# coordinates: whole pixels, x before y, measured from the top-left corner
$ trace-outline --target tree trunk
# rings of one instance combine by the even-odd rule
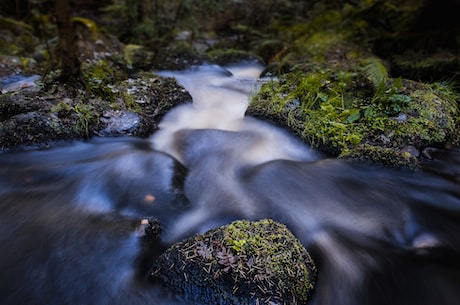
[[[80,78],[81,74],[80,68],[81,64],[78,55],[78,50],[75,31],[72,25],[70,17],[70,10],[68,0],[55,0],[55,12],[57,20],[58,34],[59,39],[56,50],[58,65],[60,64],[61,72],[60,78],[65,81],[76,80]]]

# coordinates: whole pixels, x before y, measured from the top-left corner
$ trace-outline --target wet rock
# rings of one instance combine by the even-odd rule
[[[408,145],[402,149],[403,154],[404,153],[408,153],[412,156],[416,157],[417,159],[420,155],[420,151],[415,147],[411,145]]]
[[[38,92],[39,88],[36,83],[38,81],[42,78],[38,75],[25,76],[20,74],[16,75],[12,75],[8,77],[2,78],[0,81],[0,87],[1,93],[4,93],[13,91],[17,91],[23,89],[28,89],[26,90],[31,91]]]
[[[160,256],[153,266],[152,278],[165,284],[184,296],[189,304],[304,304],[309,300],[315,284],[316,268],[308,252],[285,226],[271,220],[267,219],[255,222],[251,221],[237,221],[177,243]]]
[[[104,114],[104,117],[100,120],[107,126],[98,133],[102,136],[113,135],[129,135],[136,131],[139,127],[140,123],[140,118],[138,114],[128,111],[116,111],[110,110]]]
[[[426,148],[422,150],[422,156],[427,159],[429,160],[433,159],[433,157],[432,155],[438,151],[438,149],[431,147],[426,147]]]
[[[364,144],[358,146],[342,158],[360,161],[360,162],[375,163],[381,164],[395,168],[404,168],[414,170],[414,171],[420,169],[420,164],[416,156],[407,151],[398,151],[397,149],[371,145]]]
[[[113,88],[122,99],[122,108],[127,108],[132,110],[141,116],[141,122],[142,128],[132,133],[134,135],[144,137],[151,135],[155,131],[159,129],[158,125],[164,115],[173,107],[185,103],[190,103],[192,99],[189,93],[172,78],[163,78],[154,73],[148,72],[142,72],[133,77],[123,81]]]
[[[161,224],[157,219],[151,218],[145,218],[141,220],[139,225],[137,226],[137,230],[138,236],[142,238],[145,242],[157,241],[159,240],[161,236],[162,228]]]
[[[175,106],[184,103],[190,102],[191,98],[187,91],[171,78],[162,78],[152,73],[141,73],[131,78],[114,84],[101,84],[88,90],[77,89],[63,85],[54,85],[49,88],[35,87],[32,91],[30,86],[17,88],[13,91],[0,95],[0,149],[3,151],[44,147],[63,141],[86,139],[96,136],[117,136],[130,135],[146,137],[158,129],[158,125],[164,114]]]

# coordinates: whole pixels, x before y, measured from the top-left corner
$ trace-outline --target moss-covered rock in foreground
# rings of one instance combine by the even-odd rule
[[[308,252],[285,226],[269,219],[255,222],[249,221],[236,221],[227,225],[209,231],[173,245],[156,262],[150,277],[161,282],[182,294],[189,304],[268,304],[304,304],[309,300],[315,284],[316,268]]]

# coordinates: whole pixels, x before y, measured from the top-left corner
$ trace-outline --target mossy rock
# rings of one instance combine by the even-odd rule
[[[140,72],[133,77],[116,84],[118,85],[111,88],[117,93],[117,102],[111,104],[112,108],[132,111],[141,115],[143,128],[134,133],[134,135],[144,137],[148,136],[160,128],[158,125],[165,114],[171,109],[180,104],[189,103],[193,100],[189,93],[172,78],[159,77],[157,74],[150,72]]]
[[[154,56],[154,52],[150,51],[141,45],[129,44],[123,47],[123,56],[126,61],[127,65],[135,71],[140,70],[147,70],[152,69]]]
[[[357,160],[362,162],[375,163],[383,164],[395,168],[404,168],[413,170],[417,170],[421,168],[421,166],[417,158],[420,153],[417,149],[413,148],[414,150],[418,152],[417,156],[412,153],[410,149],[407,148],[400,151],[396,151],[396,150],[379,146],[375,146],[366,144],[362,144],[349,151],[341,156],[343,158]],[[407,146],[410,148],[412,146]]]
[[[189,304],[219,304],[223,305],[238,304],[306,304],[311,297],[315,284],[316,268],[308,252],[285,226],[270,219],[266,219],[255,222],[243,220],[233,222],[228,225],[217,228],[178,243],[169,248],[155,263],[151,277],[156,280],[161,282],[183,295]]]
[[[172,42],[168,46],[158,49],[152,61],[152,68],[159,70],[183,70],[195,65],[204,64],[208,59],[208,57],[201,54],[197,51],[194,47],[187,43],[182,41]]]
[[[350,9],[342,12],[332,10],[319,15],[302,29],[304,35],[300,35],[287,52],[270,70],[272,74],[278,72],[278,78],[263,85],[260,91],[253,95],[246,114],[270,121],[282,127],[287,128],[306,142],[330,155],[370,161],[395,166],[394,160],[398,160],[398,167],[418,167],[418,160],[407,156],[406,146],[412,146],[421,151],[424,147],[442,145],[453,140],[456,133],[459,95],[454,86],[444,83],[433,83],[429,84],[391,76],[388,63],[371,53],[369,49],[372,44],[360,32],[368,21],[362,19],[362,14]],[[355,43],[357,34],[365,43]]]
[[[363,64],[356,62],[348,69],[345,65],[330,67],[319,64],[315,66],[298,65],[297,70],[280,76],[278,80],[263,85],[260,91],[252,97],[247,114],[271,121],[276,124],[287,128],[311,145],[333,156],[357,156],[364,153],[368,154],[378,150],[358,149],[364,145],[371,146],[393,152],[394,157],[417,163],[415,158],[406,159],[404,148],[410,145],[420,150],[428,146],[437,146],[451,141],[455,134],[458,112],[457,102],[459,95],[448,85],[439,83],[425,84],[404,79],[395,79],[388,77],[383,67],[375,68],[377,58]],[[382,154],[378,153],[365,159],[390,165],[388,157],[379,159]]]
[[[450,142],[458,143],[458,103],[460,96],[453,77],[458,69],[458,41],[452,38],[458,36],[458,27],[453,28],[454,32],[445,31],[425,32],[418,28],[421,21],[430,17],[429,9],[440,8],[445,12],[444,6],[429,0],[420,1],[394,0],[383,1],[359,0],[352,3],[337,1],[318,4],[307,21],[288,28],[293,38],[287,48],[276,57],[267,69],[265,75],[277,75],[277,80],[265,84],[258,93],[253,96],[246,114],[266,120],[289,130],[314,147],[330,155],[382,163],[394,167],[419,167],[418,159],[408,154],[407,147],[414,147],[418,152],[429,146],[441,146]],[[438,35],[442,32],[447,33],[449,43],[439,44],[442,48],[430,49],[425,43],[432,40],[424,36]],[[417,47],[410,47],[416,37],[418,41]],[[452,83],[440,83],[446,79],[453,79]],[[384,45],[391,45],[389,55]],[[424,84],[420,79],[431,82]]]
[[[68,141],[78,139],[86,139],[96,136],[119,136],[132,135],[142,137],[149,136],[158,129],[158,125],[165,113],[177,105],[192,101],[189,93],[172,78],[163,78],[153,73],[139,73],[126,80],[111,83],[106,80],[98,82],[94,79],[92,90],[84,90],[63,84],[54,83],[48,88],[38,87],[33,90],[29,88],[19,88],[15,91],[0,95],[0,151],[17,150],[48,146],[61,141]],[[102,78],[108,75],[108,70],[103,70]],[[95,71],[100,68],[96,66]]]

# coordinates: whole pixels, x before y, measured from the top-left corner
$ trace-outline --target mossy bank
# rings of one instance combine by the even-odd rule
[[[174,106],[183,103],[191,102],[191,96],[172,78],[162,78],[153,73],[139,73],[125,80],[102,85],[95,85],[89,89],[70,88],[63,85],[55,84],[49,88],[25,88],[18,91],[9,92],[0,96],[0,147],[1,151],[35,148],[44,148],[63,141],[86,139],[96,136],[119,136],[130,135],[144,137],[151,135],[158,128],[158,124],[165,113]],[[94,84],[99,84],[96,78],[92,78]]]
[[[288,49],[266,71],[266,76],[276,76],[266,83],[251,99],[247,114],[265,119],[288,129],[308,143],[332,156],[365,160],[400,167],[418,168],[419,164],[417,158],[426,147],[457,143],[458,103],[460,96],[454,83],[445,81],[423,82],[391,74],[392,63],[376,55],[372,50],[378,42],[389,34],[370,23],[366,14],[376,14],[376,10],[384,13],[385,9],[390,10],[385,17],[393,21],[402,34],[422,4],[418,6],[403,6],[397,15],[397,8],[384,8],[374,0],[355,6],[345,5],[341,10],[325,9],[308,22],[296,27],[297,35]]]
[[[410,148],[414,147],[419,151],[428,146],[442,145],[454,139],[458,115],[457,94],[447,85],[441,83],[425,84],[404,79],[383,78],[376,81],[369,71],[376,68],[372,65],[380,65],[375,58],[369,63],[349,70],[328,68],[320,65],[300,68],[294,71],[280,76],[278,80],[270,81],[262,86],[261,90],[252,98],[247,114],[265,119],[288,129],[313,146],[334,156],[360,158],[390,164],[395,166],[416,165],[418,153],[412,153]]]

